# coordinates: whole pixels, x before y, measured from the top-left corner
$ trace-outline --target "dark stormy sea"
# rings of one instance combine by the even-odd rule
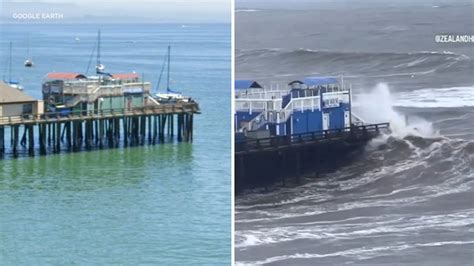
[[[237,0],[236,23],[236,78],[254,79],[266,84],[287,82],[307,76],[344,74],[344,82],[352,84],[355,99],[354,110],[368,122],[391,122],[392,133],[380,137],[367,144],[363,153],[335,172],[315,178],[306,178],[301,184],[274,188],[267,192],[253,190],[245,192],[236,199],[235,220],[236,224],[235,247],[237,265],[474,265],[474,43],[435,43],[435,34],[474,34],[474,6],[472,1],[423,1],[413,4],[408,1],[400,1],[396,4],[358,1],[343,1],[294,4],[285,8],[284,1],[277,1],[271,8],[262,1],[255,4]]]

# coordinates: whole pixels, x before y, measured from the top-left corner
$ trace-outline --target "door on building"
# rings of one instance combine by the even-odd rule
[[[87,108],[88,110],[87,106],[87,102],[82,102],[81,105],[82,113],[83,115],[87,115]]]
[[[350,115],[349,111],[345,111],[344,114],[344,126],[345,128],[349,128],[350,126]]]
[[[328,113],[323,113],[323,119],[322,124],[323,130],[328,130],[330,125],[329,120],[330,122],[330,114]]]

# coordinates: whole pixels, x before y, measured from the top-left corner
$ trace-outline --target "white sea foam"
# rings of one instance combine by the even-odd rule
[[[412,67],[420,64],[428,60],[428,57],[421,57],[423,58],[419,58],[407,63],[404,63],[394,66],[394,68],[399,68]]]
[[[354,239],[358,238],[375,237],[379,235],[400,235],[415,234],[421,230],[434,229],[432,230],[444,229],[464,231],[465,227],[474,223],[474,218],[472,218],[473,211],[467,210],[463,210],[455,213],[435,215],[424,215],[417,217],[389,216],[369,217],[358,217],[363,218],[371,219],[371,223],[367,223],[366,219],[358,220],[354,216],[351,220],[333,221],[319,221],[315,223],[293,224],[284,225],[274,228],[260,228],[257,230],[246,230],[236,232],[236,248],[244,249],[254,246],[259,246],[305,239],[318,240]]]
[[[245,12],[258,12],[261,10],[253,9],[236,9],[235,11],[236,13]]]
[[[242,240],[235,246],[240,247],[255,246],[263,243],[264,242],[255,235],[250,234],[246,234],[248,235],[242,236]]]
[[[427,108],[445,108],[468,107],[474,107],[474,87],[453,87],[451,88],[429,88],[400,93],[394,95],[396,99],[393,106],[402,107]]]
[[[383,83],[378,83],[370,92],[359,95],[357,95],[355,101],[358,106],[357,114],[370,123],[379,123],[388,122],[390,123],[391,135],[397,137],[402,138],[406,136],[411,135],[426,137],[434,137],[439,135],[432,129],[432,124],[418,117],[410,117],[409,119],[395,110],[393,106],[396,106],[396,101],[392,95],[387,84]]]
[[[238,262],[235,264],[240,266],[247,265],[263,265],[277,262],[282,261],[294,259],[312,259],[330,257],[340,257],[338,256],[350,257],[358,259],[366,259],[385,255],[392,254],[395,252],[404,250],[412,248],[425,247],[434,247],[450,245],[459,245],[474,244],[474,241],[444,241],[440,242],[417,243],[413,244],[403,244],[387,246],[354,248],[331,253],[321,254],[301,253],[297,253],[290,255],[284,255],[272,257],[266,259],[261,261],[243,262]]]

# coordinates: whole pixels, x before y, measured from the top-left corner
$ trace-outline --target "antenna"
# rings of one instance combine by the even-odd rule
[[[170,89],[169,87],[170,83],[170,45],[168,45],[168,57],[167,72],[167,91],[171,90]]]

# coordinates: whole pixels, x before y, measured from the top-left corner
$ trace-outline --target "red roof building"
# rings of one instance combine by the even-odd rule
[[[87,77],[85,75],[78,73],[56,72],[52,72],[47,74],[47,79],[54,80],[67,80],[82,79],[86,79]]]

